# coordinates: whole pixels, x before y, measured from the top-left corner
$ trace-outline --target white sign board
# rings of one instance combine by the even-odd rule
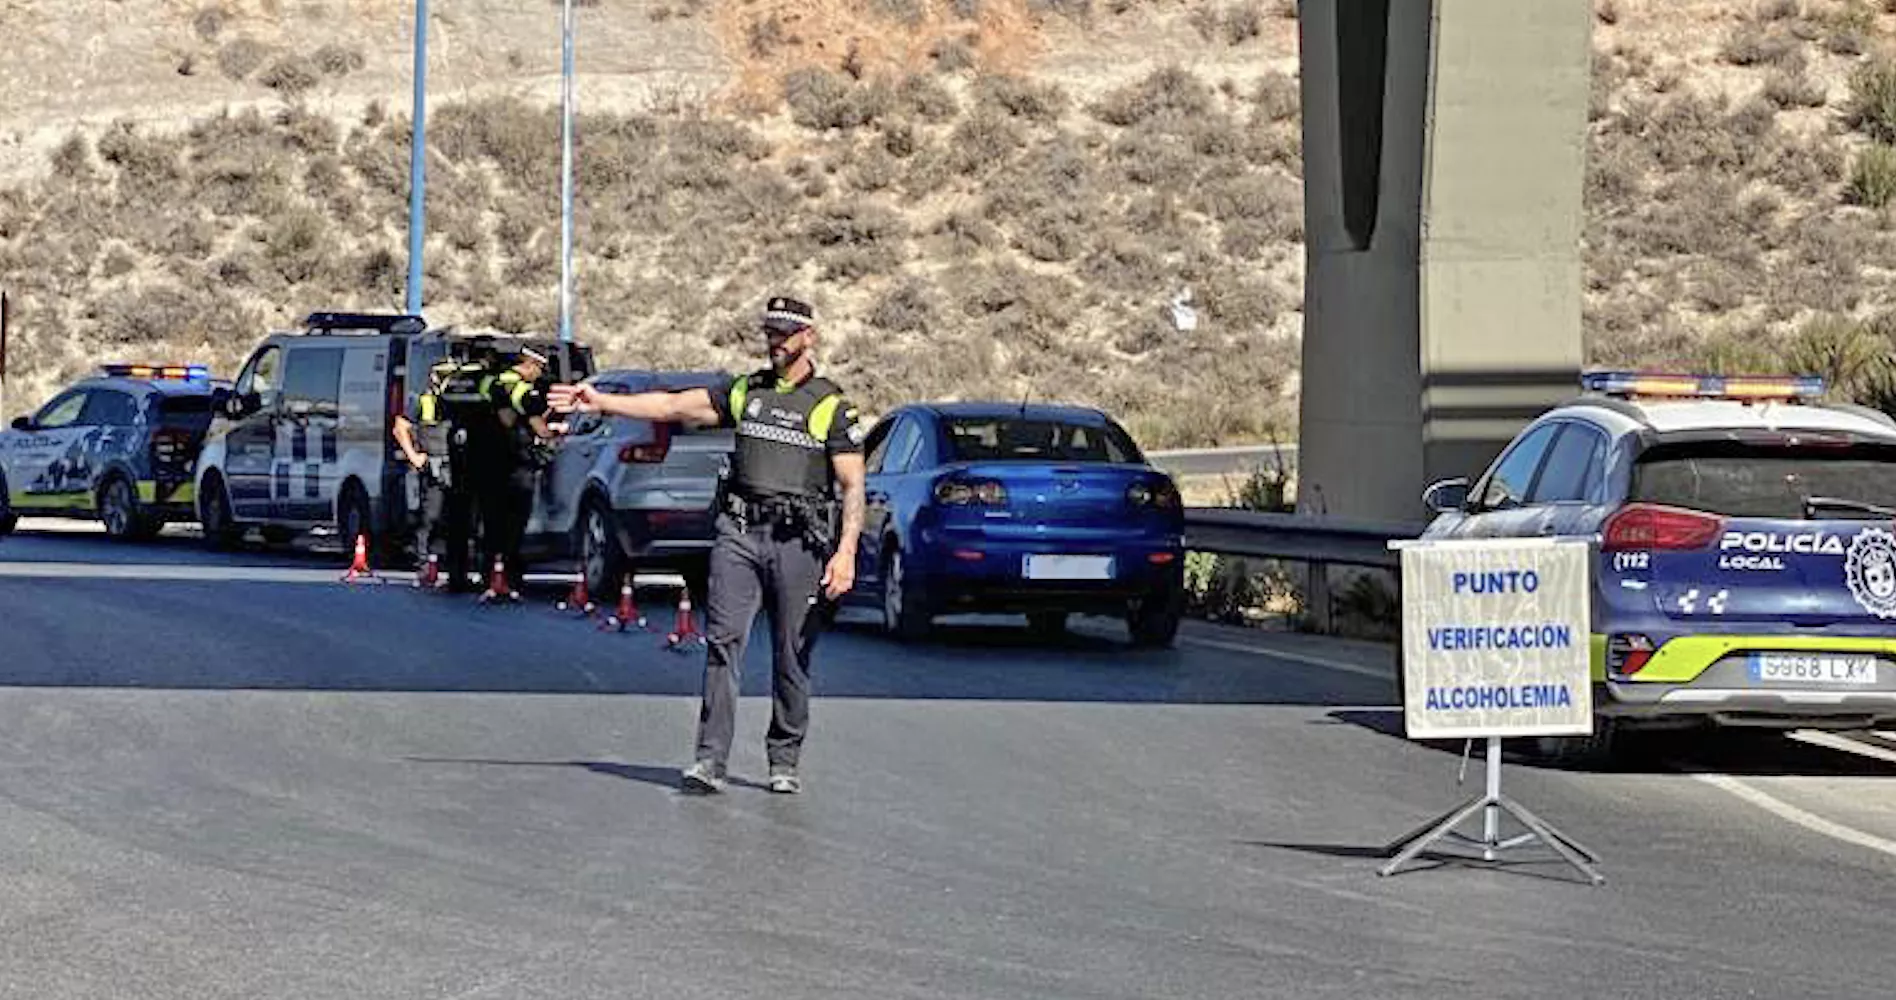
[[[1592,732],[1589,595],[1591,550],[1587,542],[1550,539],[1501,539],[1396,542],[1401,557],[1405,727],[1409,737],[1418,739],[1574,735]]]

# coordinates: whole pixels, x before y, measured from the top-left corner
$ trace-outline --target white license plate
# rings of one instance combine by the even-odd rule
[[[1113,558],[1105,556],[1086,556],[1031,554],[1024,557],[1023,576],[1032,580],[1113,580],[1114,566]]]
[[[1754,654],[1751,658],[1751,676],[1757,681],[1863,685],[1876,684],[1877,658],[1869,655],[1801,654]]]

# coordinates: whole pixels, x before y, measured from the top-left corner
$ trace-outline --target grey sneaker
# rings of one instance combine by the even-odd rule
[[[717,793],[723,790],[725,782],[725,768],[710,761],[699,760],[682,772],[681,783],[684,790],[705,793]]]
[[[769,778],[769,789],[772,793],[793,795],[800,793],[802,787],[800,778],[794,768],[777,766],[772,768]]]

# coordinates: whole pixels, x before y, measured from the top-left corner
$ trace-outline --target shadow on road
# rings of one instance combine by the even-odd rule
[[[676,592],[663,590],[638,595],[650,628],[620,633],[554,610],[562,584],[531,585],[519,606],[481,607],[473,597],[417,593],[398,575],[387,585],[343,586],[335,561],[290,553],[221,557],[183,545],[121,546],[83,536],[55,536],[0,542],[0,686],[562,694],[698,697],[704,666],[703,646],[668,650],[666,636],[676,622]],[[1388,682],[1269,655],[1183,645],[1169,651],[1132,648],[1119,622],[1083,620],[1066,633],[1038,634],[1018,619],[945,619],[925,642],[899,643],[864,621],[874,614],[849,608],[820,642],[813,684],[818,698],[1343,707],[1386,703]],[[741,687],[748,697],[770,692],[768,623],[761,615],[747,652]]]
[[[1504,761],[1510,765],[1550,771],[1625,774],[1675,774],[1691,770],[1742,776],[1896,777],[1896,763],[1798,741],[1786,733],[1768,730],[1706,729],[1634,733],[1620,740],[1610,759],[1594,761],[1551,759],[1539,750],[1534,739],[1504,740]],[[1353,725],[1387,737],[1407,741],[1401,711],[1344,709],[1327,713],[1325,723]],[[1409,741],[1440,754],[1460,757],[1467,745],[1461,740]],[[1479,767],[1483,751],[1478,741],[1472,751],[1471,768]]]
[[[538,761],[472,758],[403,757],[410,763],[438,765],[457,765],[479,767],[579,769],[599,775],[672,789],[687,797],[694,796],[681,788],[682,769],[675,767],[663,767],[602,761]],[[731,774],[726,777],[728,786],[765,791],[769,790],[766,784]]]

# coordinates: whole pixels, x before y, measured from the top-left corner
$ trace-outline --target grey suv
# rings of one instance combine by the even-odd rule
[[[694,429],[623,417],[582,414],[571,417],[569,431],[541,481],[528,531],[529,557],[537,561],[576,561],[584,568],[588,589],[606,601],[630,571],[662,570],[681,573],[702,596],[715,518],[711,509],[734,446],[732,432],[721,429]],[[590,381],[604,392],[625,393],[704,387],[724,392],[735,376],[720,372],[687,373],[616,370],[599,374]]]

